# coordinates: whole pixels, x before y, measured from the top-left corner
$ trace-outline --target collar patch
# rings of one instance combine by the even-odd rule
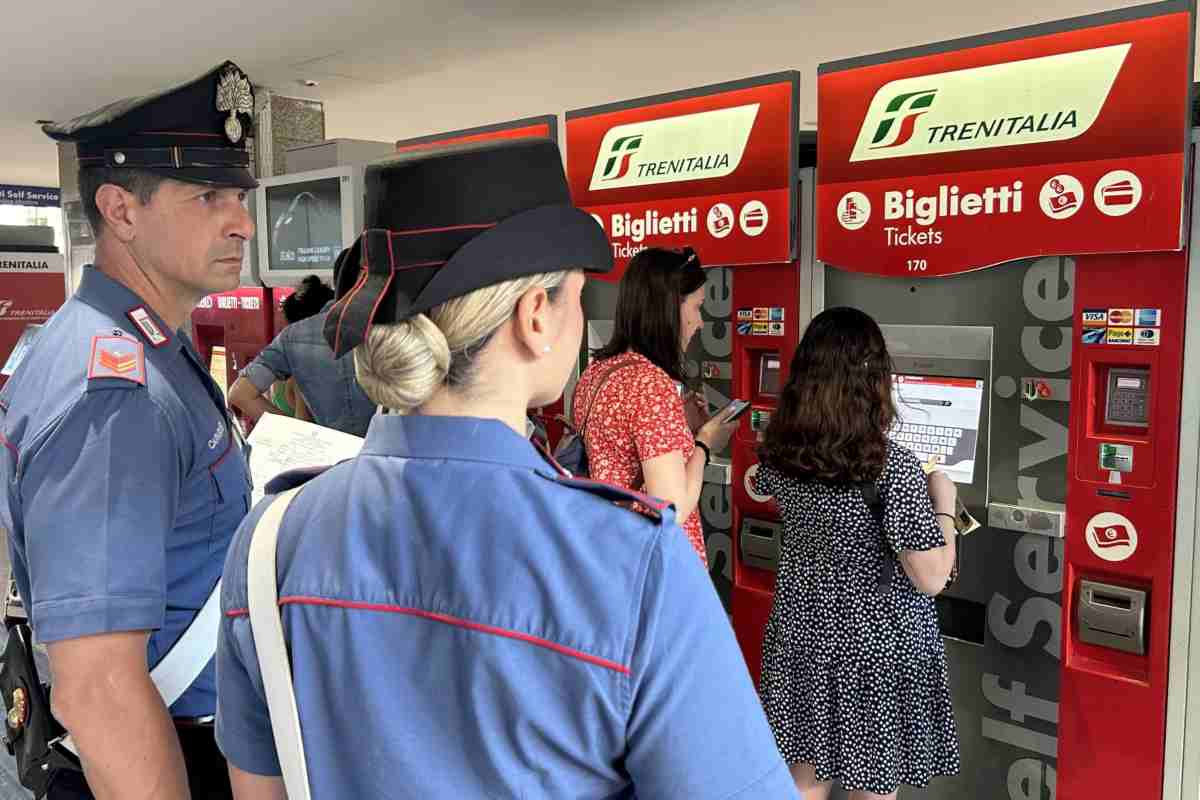
[[[144,306],[137,306],[127,312],[127,316],[155,348],[162,347],[170,341],[170,336],[161,330]]]

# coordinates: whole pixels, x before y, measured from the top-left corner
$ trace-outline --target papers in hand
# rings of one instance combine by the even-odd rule
[[[960,499],[956,498],[955,528],[960,536],[965,536],[973,532],[981,527],[980,523],[971,515]]]
[[[297,468],[331,465],[357,455],[364,440],[357,436],[278,414],[264,414],[254,428],[247,441],[251,446],[250,469],[254,485],[252,501],[255,505],[264,496],[266,484],[280,473]]]

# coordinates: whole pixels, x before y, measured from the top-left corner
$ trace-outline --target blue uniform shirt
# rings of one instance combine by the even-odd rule
[[[13,571],[37,637],[45,643],[116,631],[151,630],[147,663],[153,667],[188,625],[220,577],[228,545],[249,504],[250,476],[240,444],[231,431],[222,396],[185,337],[169,329],[134,293],[92,267],[86,270],[78,291],[47,323],[17,372],[0,393],[0,478],[0,526],[9,530]],[[170,709],[177,716],[205,716],[215,712],[215,677],[212,663]]]
[[[583,485],[560,477],[527,441],[496,420],[411,416],[376,416],[360,456],[334,467],[305,485],[283,519],[278,546],[279,592],[314,798],[546,798],[738,800],[799,797],[775,744],[717,594],[669,509],[656,521],[617,506]],[[231,547],[222,589],[223,615],[218,655],[218,742],[231,763],[253,774],[280,774],[247,608],[246,569],[252,530],[271,497],[246,518]]]
[[[265,392],[274,381],[294,377],[315,423],[358,436],[364,436],[376,409],[357,381],[353,359],[350,355],[337,360],[324,337],[323,328],[332,300],[320,313],[289,325],[240,373],[261,392]]]

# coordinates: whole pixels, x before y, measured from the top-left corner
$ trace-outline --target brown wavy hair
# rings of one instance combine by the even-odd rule
[[[854,308],[840,307],[824,311],[811,321],[792,359],[789,378],[781,396],[779,406],[768,427],[759,454],[762,461],[785,474],[799,479],[841,484],[876,480],[882,472],[888,449],[887,434],[896,416],[891,390],[892,362],[879,326],[870,316]]]

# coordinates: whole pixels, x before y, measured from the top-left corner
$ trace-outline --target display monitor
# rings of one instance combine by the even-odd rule
[[[15,372],[30,349],[42,326],[41,324],[29,324],[25,328],[0,370],[0,375],[11,377]]]
[[[301,271],[329,268],[343,246],[341,226],[341,201],[338,177],[320,179],[270,187],[265,190],[269,229],[265,232],[268,236],[268,259],[272,269]]]
[[[977,449],[984,398],[984,380],[971,378],[900,374],[892,376],[892,392],[897,414],[896,422],[889,434],[892,439],[912,451],[923,464],[935,466],[955,482],[969,485],[974,483]]]
[[[780,371],[781,362],[779,354],[771,351],[760,356],[758,395],[770,397],[777,397],[780,390]]]
[[[347,165],[334,168],[265,179],[256,191],[253,206],[257,222],[258,256],[257,272],[260,281],[267,286],[296,286],[305,275],[315,274],[332,283],[334,262],[343,248],[348,246],[361,233],[363,214],[363,166]]]

